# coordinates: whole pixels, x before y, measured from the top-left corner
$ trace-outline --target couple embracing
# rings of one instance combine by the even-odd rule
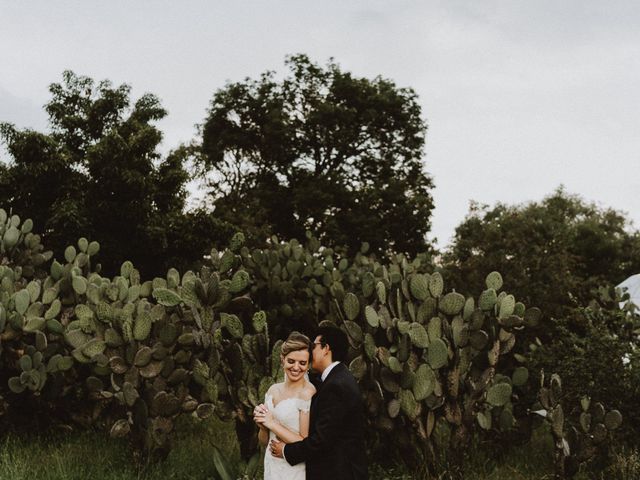
[[[254,419],[259,427],[258,437],[261,444],[267,447],[264,463],[264,480],[368,480],[364,435],[364,405],[358,384],[344,363],[348,350],[348,342],[345,332],[335,327],[319,327],[313,343],[308,337],[294,331],[282,345],[281,359],[285,375],[284,382],[273,385],[266,394],[264,403],[254,409]],[[307,373],[310,367],[321,376],[315,387],[309,380]]]

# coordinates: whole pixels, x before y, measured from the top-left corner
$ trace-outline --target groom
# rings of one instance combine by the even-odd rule
[[[364,440],[364,407],[361,393],[356,380],[342,361],[346,360],[348,349],[348,340],[346,334],[338,328],[326,326],[318,329],[312,350],[313,369],[320,373],[322,382],[312,400],[310,411],[310,428],[308,437],[301,441],[285,445],[274,439],[270,445],[271,453],[277,457],[283,457],[291,466],[306,461],[306,480],[368,480],[366,456]]]

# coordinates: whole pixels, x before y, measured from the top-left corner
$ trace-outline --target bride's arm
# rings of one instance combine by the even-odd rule
[[[269,439],[269,430],[262,424],[261,417],[259,412],[263,411],[267,411],[267,408],[265,404],[262,404],[257,406],[254,410],[254,421],[259,428],[258,433],[258,441],[261,446],[267,446]]]
[[[273,416],[271,412],[268,412],[263,416],[264,420],[261,424],[275,434],[279,439],[285,443],[291,443],[299,441],[305,438],[300,434],[295,433],[277,421]],[[301,422],[301,434],[303,429],[302,417],[303,415],[307,417],[306,422],[306,433],[308,436],[309,412],[300,412]]]
[[[310,414],[309,411],[305,411],[301,410],[300,413],[299,417],[300,425],[300,435],[302,439],[308,437],[309,431],[310,418]]]
[[[310,403],[311,399],[316,392],[315,387],[309,382],[303,394],[303,401],[308,403],[304,406],[307,408],[301,408],[299,416],[300,434],[302,439],[307,438],[309,434],[310,418]]]
[[[300,434],[296,433],[290,430],[286,427],[278,422],[273,416],[271,412],[267,412],[263,417],[262,423],[266,428],[274,433],[279,439],[285,443],[293,443],[302,440],[307,437],[309,432],[310,414],[309,410],[300,409],[299,416]],[[304,392],[302,400],[309,401],[315,392],[315,388],[310,384],[309,387]]]
[[[261,446],[267,446],[269,439],[269,430],[265,427],[263,425],[259,425],[258,437],[258,441]]]

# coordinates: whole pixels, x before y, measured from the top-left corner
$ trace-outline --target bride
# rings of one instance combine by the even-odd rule
[[[311,343],[308,337],[298,332],[292,332],[282,346],[281,360],[285,375],[284,382],[272,385],[266,393],[264,403],[254,408],[254,420],[259,427],[258,438],[261,445],[265,446],[276,437],[285,443],[291,443],[299,441],[307,437],[309,432],[309,414],[311,398],[315,393],[315,387],[309,382],[307,374],[310,366],[310,347]],[[305,464],[301,463],[294,466],[289,465],[284,459],[275,457],[267,450],[264,461],[264,480],[305,480]]]

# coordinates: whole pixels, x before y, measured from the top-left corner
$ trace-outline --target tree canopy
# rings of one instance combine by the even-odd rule
[[[567,307],[588,304],[590,299],[595,298],[594,290],[601,285],[615,285],[631,274],[640,271],[640,233],[631,230],[627,217],[618,211],[600,207],[560,188],[540,202],[511,206],[500,203],[493,207],[473,205],[466,219],[457,227],[453,242],[444,258],[455,286],[466,285],[472,288],[481,287],[485,275],[492,270],[498,270],[508,278],[508,287],[527,304],[539,306],[548,315],[560,317]]]
[[[183,213],[187,194],[186,185],[189,176],[184,166],[184,150],[178,149],[163,159],[158,149],[163,135],[154,123],[165,117],[166,113],[157,97],[146,93],[133,103],[128,85],[113,86],[108,80],[96,83],[91,79],[66,70],[62,82],[50,85],[51,99],[45,107],[49,117],[52,132],[46,133],[17,129],[9,124],[1,124],[0,136],[7,146],[12,161],[0,169],[0,194],[7,206],[43,225],[46,241],[58,254],[75,238],[86,236],[97,239],[106,247],[100,261],[107,271],[114,271],[126,257],[134,260],[141,270],[149,274],[165,271],[169,263],[181,266],[200,257],[211,244],[219,224],[204,212]],[[178,243],[171,241],[177,231],[195,243],[182,251],[176,251]],[[206,230],[208,234],[195,239],[191,232]]]
[[[307,229],[318,235],[327,245],[346,246],[355,252],[363,241],[368,241],[374,251],[395,251],[415,254],[428,248],[424,237],[429,230],[433,203],[430,190],[434,184],[422,165],[426,126],[415,92],[407,88],[398,88],[392,81],[378,77],[374,79],[357,78],[331,61],[323,68],[301,54],[287,58],[288,75],[279,80],[274,72],[266,72],[256,80],[251,79],[229,84],[215,93],[206,119],[202,126],[201,168],[209,180],[209,195],[218,217],[236,225],[249,234],[261,238],[272,232],[287,238],[302,238]]]

